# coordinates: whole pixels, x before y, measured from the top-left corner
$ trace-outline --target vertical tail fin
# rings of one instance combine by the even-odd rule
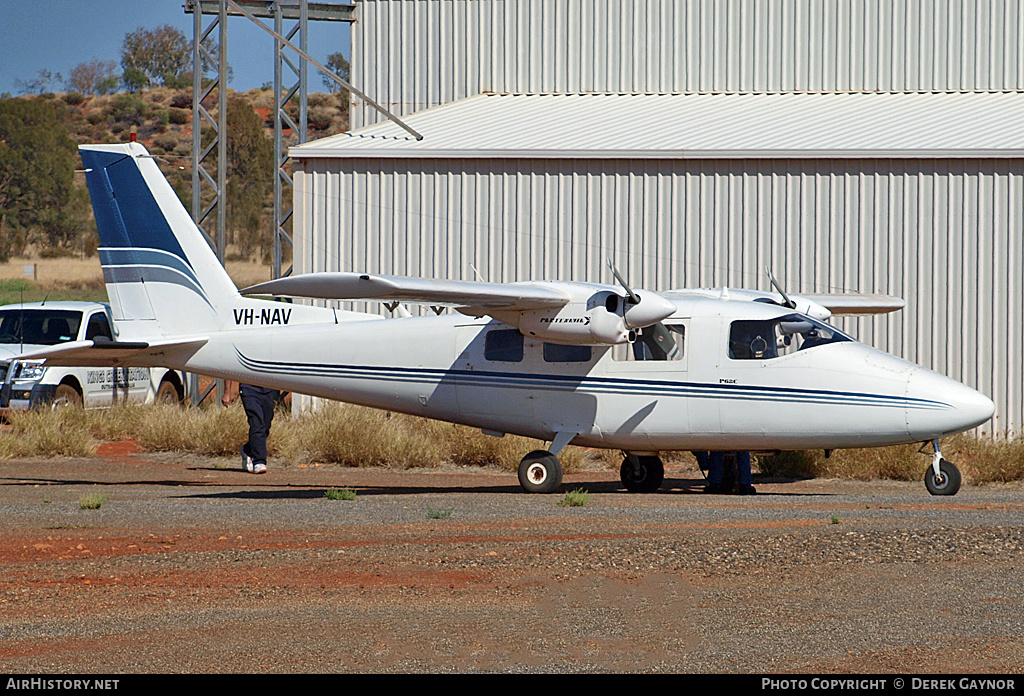
[[[111,145],[82,145],[80,149],[100,238],[99,253],[112,311],[122,340],[138,340],[163,336],[202,333],[219,329],[226,324],[233,303],[239,299],[237,290],[218,259],[146,149],[138,143]]]

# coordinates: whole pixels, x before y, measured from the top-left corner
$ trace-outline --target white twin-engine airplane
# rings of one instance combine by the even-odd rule
[[[273,280],[239,292],[149,154],[137,143],[80,147],[101,240],[99,252],[116,327],[114,341],[75,341],[23,357],[46,357],[52,364],[162,366],[472,426],[492,435],[513,433],[550,442],[549,448],[528,453],[519,465],[519,481],[528,492],[552,492],[561,485],[562,471],[557,455],[568,444],[623,450],[622,482],[629,491],[654,491],[664,480],[660,450],[759,451],[850,448],[931,441],[935,451],[924,480],[932,494],[954,494],[961,484],[959,471],[941,457],[938,439],[985,423],[995,412],[991,399],[955,381],[862,344],[824,322],[832,312],[887,312],[902,306],[901,299],[858,295],[789,297],[783,292],[682,290],[659,293],[630,289],[615,272],[619,285],[542,281],[503,284],[416,279],[353,273],[319,273]],[[459,314],[396,318],[250,298],[248,294],[340,299],[376,299],[396,304],[410,301],[457,308]]]

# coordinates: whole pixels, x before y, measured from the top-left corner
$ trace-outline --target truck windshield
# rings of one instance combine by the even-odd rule
[[[25,344],[54,345],[75,340],[78,334],[82,316],[81,312],[69,310],[34,309],[14,309],[0,310],[0,344]]]

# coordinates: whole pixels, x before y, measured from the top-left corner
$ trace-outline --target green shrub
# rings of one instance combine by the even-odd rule
[[[171,108],[168,112],[168,119],[171,124],[182,125],[191,123],[192,119],[192,114],[190,110],[187,110],[175,108]]]
[[[108,497],[106,494],[89,493],[80,497],[79,504],[80,509],[99,509]]]
[[[574,489],[574,490],[566,492],[563,498],[559,501],[558,505],[564,507],[583,507],[589,500],[589,492],[584,489]]]

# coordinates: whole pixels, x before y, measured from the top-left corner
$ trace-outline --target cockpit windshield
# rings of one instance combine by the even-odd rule
[[[9,344],[21,344],[54,345],[75,340],[82,320],[82,313],[78,311],[39,309],[10,309],[0,311],[0,343]]]
[[[729,358],[736,360],[765,360],[823,345],[855,340],[834,327],[801,314],[793,314],[769,320],[744,320],[734,321],[731,326],[729,346]]]

